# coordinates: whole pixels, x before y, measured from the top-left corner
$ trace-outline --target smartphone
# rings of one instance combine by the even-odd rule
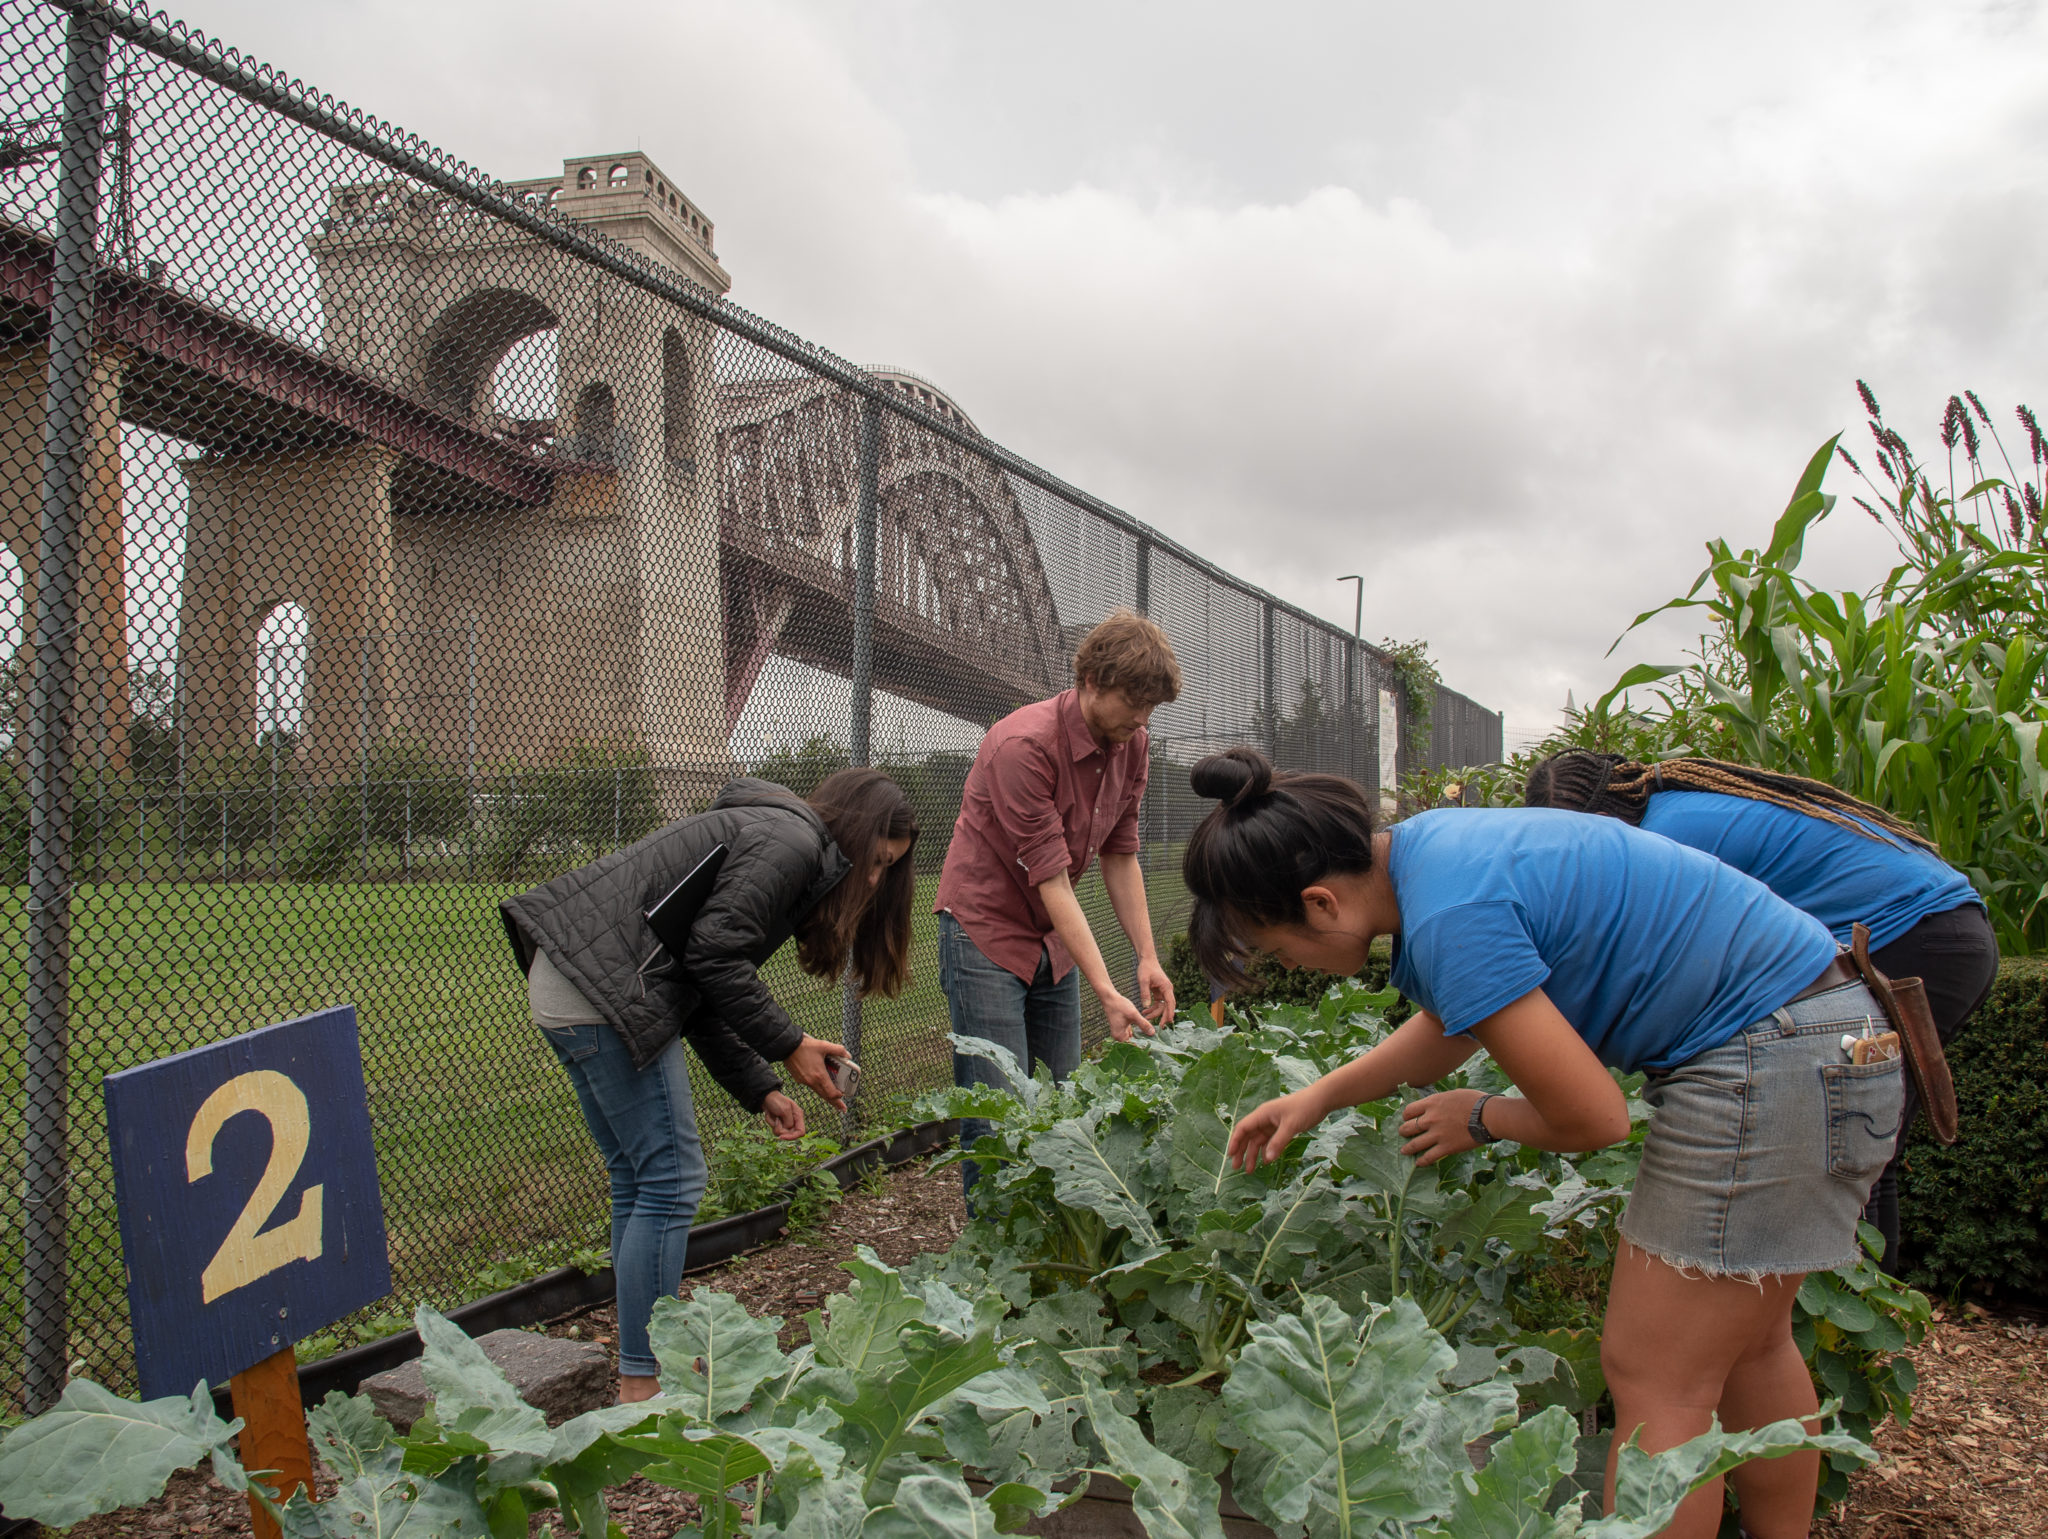
[[[862,1071],[858,1063],[849,1056],[835,1056],[828,1061],[828,1073],[835,1088],[843,1098],[852,1098],[860,1082]]]

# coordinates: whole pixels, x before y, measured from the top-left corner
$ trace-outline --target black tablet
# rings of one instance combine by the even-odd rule
[[[642,913],[648,927],[673,960],[679,963],[684,955],[692,926],[711,893],[728,854],[728,847],[722,843],[715,846],[663,896]]]

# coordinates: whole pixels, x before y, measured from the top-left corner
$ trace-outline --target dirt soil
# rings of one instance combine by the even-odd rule
[[[1815,1539],[2048,1539],[2048,1312],[1969,1307],[1940,1310],[1928,1339],[1911,1352],[1921,1384],[1911,1427],[1888,1426],[1877,1438],[1884,1462],[1853,1477],[1847,1506],[1815,1526]],[[847,1282],[839,1264],[864,1242],[892,1266],[950,1245],[965,1221],[957,1171],[914,1164],[883,1175],[879,1192],[854,1191],[815,1229],[686,1278],[685,1293],[707,1288],[733,1293],[752,1314],[781,1316],[785,1348],[808,1338],[802,1317]],[[196,1471],[175,1478],[165,1496],[145,1508],[91,1520],[69,1531],[79,1539],[150,1535],[249,1535],[249,1517],[242,1501]],[[628,1539],[666,1539],[697,1518],[691,1500],[643,1479],[612,1492],[613,1517]],[[549,1323],[547,1332],[616,1347],[615,1314],[608,1305]],[[558,1533],[549,1516],[534,1520],[534,1539]]]

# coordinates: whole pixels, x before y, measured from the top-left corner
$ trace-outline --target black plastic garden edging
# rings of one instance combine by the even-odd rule
[[[611,1299],[615,1287],[610,1267],[591,1274],[564,1267],[448,1311],[448,1317],[472,1337],[502,1328],[520,1328]],[[317,1406],[331,1389],[353,1395],[362,1381],[418,1356],[423,1348],[417,1333],[409,1330],[305,1364],[298,1370],[303,1404]],[[928,1122],[848,1149],[817,1167],[834,1177],[844,1191],[877,1166],[892,1168],[933,1152],[957,1136],[957,1121]],[[787,1200],[764,1208],[715,1220],[690,1231],[688,1275],[713,1267],[773,1239],[787,1221]],[[217,1411],[224,1417],[232,1415],[225,1385],[214,1390]]]

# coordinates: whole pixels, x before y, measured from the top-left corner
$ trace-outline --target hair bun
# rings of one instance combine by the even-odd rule
[[[1200,796],[1222,802],[1226,808],[1233,809],[1264,796],[1270,791],[1274,772],[1271,762],[1257,749],[1241,746],[1200,759],[1190,771],[1191,788]]]

